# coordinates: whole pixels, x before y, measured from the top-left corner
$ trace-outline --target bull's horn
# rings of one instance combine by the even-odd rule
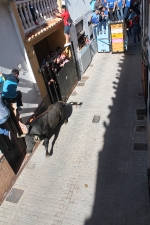
[[[37,142],[41,139],[36,135],[34,137],[34,141]]]
[[[21,134],[20,136],[17,132],[17,138],[21,138],[26,136],[26,134]]]

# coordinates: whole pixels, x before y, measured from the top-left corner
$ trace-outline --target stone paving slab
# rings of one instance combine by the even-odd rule
[[[140,121],[137,121],[136,114],[136,108],[145,108],[143,97],[137,97],[137,92],[142,92],[140,60],[140,49],[131,45],[128,53],[135,53],[135,55],[116,54],[106,53],[97,53],[92,61],[93,67],[89,67],[84,75],[90,77],[86,81],[84,86],[77,86],[75,89],[77,95],[69,97],[68,102],[77,102],[83,104],[80,106],[68,106],[67,111],[72,110],[72,114],[69,118],[69,123],[61,127],[59,134],[53,149],[53,155],[46,159],[45,152],[42,142],[17,180],[13,187],[25,190],[22,196],[17,204],[5,200],[0,207],[0,225],[26,225],[30,224],[43,225],[146,225],[150,225],[150,213],[147,178],[147,151],[136,151],[132,149],[135,142],[147,143],[147,138],[146,133],[136,133],[136,126],[141,125]],[[93,115],[100,115],[100,119],[99,123],[92,123]],[[49,146],[49,150],[51,148],[53,139],[52,137]],[[146,121],[141,123],[146,126]]]

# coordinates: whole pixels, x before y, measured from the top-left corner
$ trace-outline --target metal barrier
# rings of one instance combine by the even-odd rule
[[[11,109],[10,110],[11,114],[8,120],[1,126],[4,127],[6,129],[11,131],[11,135],[12,137],[11,142],[6,136],[2,135],[0,135],[0,149],[1,151],[4,155],[8,162],[14,171],[14,169],[16,164],[20,158],[21,157],[26,154],[25,153],[26,147],[25,142],[23,138],[19,139],[17,139],[17,133],[21,134],[21,131],[16,119]]]

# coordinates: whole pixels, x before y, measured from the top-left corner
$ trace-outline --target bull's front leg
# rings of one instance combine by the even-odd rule
[[[46,156],[50,155],[48,153],[49,140],[50,139],[46,138],[44,140],[44,144],[46,151]]]

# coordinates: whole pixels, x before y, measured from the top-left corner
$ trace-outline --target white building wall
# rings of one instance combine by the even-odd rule
[[[23,97],[23,105],[24,103],[23,109],[20,113],[22,119],[24,123],[28,120],[30,115],[34,112],[36,108],[41,101],[41,99],[40,95],[36,86],[35,80],[30,66],[26,59],[25,55],[26,53],[24,48],[23,50],[23,44],[21,48],[21,46],[18,35],[17,35],[11,15],[11,12],[8,6],[7,1],[8,0],[0,0],[0,54],[0,70],[4,73],[10,73],[13,68],[17,68],[18,70],[18,65],[21,64],[23,69],[23,70],[20,71],[20,76],[19,74],[20,81],[18,87],[18,89],[22,91]]]
[[[61,2],[66,5],[67,9],[68,9],[72,20],[75,21],[80,19],[81,17],[82,19],[83,14],[84,14],[88,11],[90,11],[90,1],[86,0],[66,0]]]

